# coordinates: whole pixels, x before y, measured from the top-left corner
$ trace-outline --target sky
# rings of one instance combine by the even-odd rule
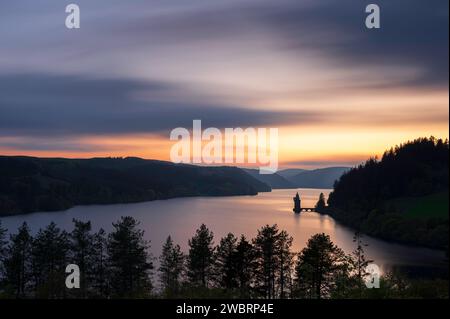
[[[282,167],[300,167],[353,166],[393,146],[418,137],[431,136],[448,138],[449,122],[448,53],[448,0],[374,0],[370,2],[357,0],[132,0],[71,0],[9,0],[0,2],[0,154],[51,157],[139,156],[145,158],[168,160],[173,141],[169,140],[170,131],[177,127],[191,128],[193,119],[201,119],[203,127],[263,127],[279,129],[279,158]],[[72,2],[78,4],[81,11],[81,28],[69,30],[65,26],[65,6]],[[370,3],[377,3],[381,10],[381,29],[365,28],[365,6]]]

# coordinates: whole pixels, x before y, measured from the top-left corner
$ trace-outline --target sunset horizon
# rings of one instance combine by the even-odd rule
[[[87,13],[81,28],[72,30],[61,27],[59,8],[45,2],[38,8],[32,24],[27,23],[28,15],[21,15],[20,5],[13,6],[0,23],[3,41],[2,54],[9,59],[0,59],[0,154],[46,157],[83,157],[132,156],[170,161],[170,131],[177,127],[191,128],[193,119],[201,119],[206,127],[224,128],[275,127],[279,129],[279,165],[316,167],[341,165],[354,166],[373,156],[380,156],[386,149],[416,138],[433,136],[448,139],[448,63],[445,58],[448,54],[448,31],[441,27],[447,22],[437,9],[424,9],[417,5],[405,13],[400,6],[387,3],[383,29],[364,28],[364,11],[347,0],[339,4],[284,0],[275,5],[269,1],[234,0],[228,3],[180,5],[156,3],[152,6],[120,4],[109,8],[107,21],[103,16],[100,2],[80,1]],[[423,31],[409,27],[419,9],[422,14]],[[417,39],[414,45],[405,38],[404,34]],[[5,26],[11,24],[22,27],[12,29]]]

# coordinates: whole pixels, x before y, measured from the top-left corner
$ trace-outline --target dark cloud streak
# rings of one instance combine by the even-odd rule
[[[376,2],[381,7],[381,30],[370,30],[365,27],[365,6],[369,3],[351,0],[325,0],[306,5],[300,1],[287,1],[275,2],[262,1],[257,4],[243,4],[238,7],[214,7],[183,14],[164,16],[154,19],[144,19],[137,21],[130,27],[117,26],[115,30],[140,42],[150,34],[152,41],[162,42],[187,43],[233,38],[236,34],[259,33],[272,37],[278,44],[280,50],[314,50],[339,64],[355,67],[416,67],[421,72],[416,77],[400,80],[386,78],[386,82],[399,82],[389,84],[443,88],[448,86],[448,36],[448,18],[449,4],[448,0],[433,0],[426,2],[419,0],[380,0]]]
[[[285,112],[253,110],[237,106],[214,104],[207,105],[164,101],[150,98],[145,101],[132,98],[135,93],[145,91],[147,96],[166,94],[170,96],[180,91],[180,87],[161,83],[149,83],[132,80],[88,79],[77,77],[49,75],[25,74],[21,75],[0,76],[0,133],[5,136],[24,135],[41,135],[45,136],[66,135],[115,134],[147,133],[166,134],[172,129],[178,127],[192,127],[193,119],[201,119],[206,126],[220,127],[263,127],[312,122],[319,122],[323,119],[315,112]]]

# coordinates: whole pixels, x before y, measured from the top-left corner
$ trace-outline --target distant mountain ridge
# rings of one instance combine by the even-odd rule
[[[295,175],[288,178],[289,182],[296,186],[298,188],[333,188],[335,181],[339,180],[342,175],[346,172],[350,170],[350,167],[330,167],[326,168],[323,168],[311,170],[304,170]]]
[[[242,169],[246,172],[253,177],[261,182],[265,183],[273,189],[286,189],[295,188],[297,187],[288,180],[277,173],[271,174],[261,174],[259,173],[259,169]]]
[[[146,160],[138,158],[103,158],[81,159],[18,157],[0,156],[0,216],[19,214],[40,211],[49,211],[64,210],[76,205],[124,203],[192,196],[214,196],[255,195],[259,192],[270,191],[270,187],[237,167],[204,167],[153,160]]]
[[[350,167],[330,167],[312,170],[300,169],[287,169],[279,171],[274,174],[259,174],[259,170],[255,169],[242,169],[253,177],[275,189],[306,188],[333,188],[334,183],[347,171],[350,170]]]
[[[296,175],[297,175],[303,172],[308,171],[306,169],[294,168],[290,169],[285,169],[277,172],[278,174],[288,180]]]

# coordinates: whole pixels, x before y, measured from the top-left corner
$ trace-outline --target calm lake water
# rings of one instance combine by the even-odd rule
[[[205,223],[214,233],[216,243],[229,232],[239,235],[243,234],[252,239],[261,226],[276,224],[294,237],[293,251],[300,251],[312,235],[323,232],[329,235],[334,243],[349,253],[355,249],[353,240],[354,231],[340,224],[330,217],[311,212],[305,212],[297,215],[292,212],[293,200],[296,190],[275,190],[269,193],[261,193],[256,196],[216,197],[200,197],[182,198],[130,204],[78,206],[62,212],[38,213],[2,218],[3,225],[14,233],[25,220],[34,232],[54,221],[60,228],[71,231],[73,218],[85,221],[90,220],[95,231],[102,227],[107,231],[112,230],[112,223],[127,215],[132,216],[141,222],[141,228],[145,230],[145,238],[151,242],[151,251],[154,256],[159,256],[164,241],[169,234],[187,252],[187,243],[201,223]],[[365,242],[369,245],[366,249],[366,256],[371,259],[384,271],[399,268],[417,273],[446,273],[447,265],[444,261],[445,257],[444,252],[424,248],[410,247],[386,242],[365,236]],[[309,189],[299,189],[303,207],[313,207],[321,191],[327,196],[331,190]]]

